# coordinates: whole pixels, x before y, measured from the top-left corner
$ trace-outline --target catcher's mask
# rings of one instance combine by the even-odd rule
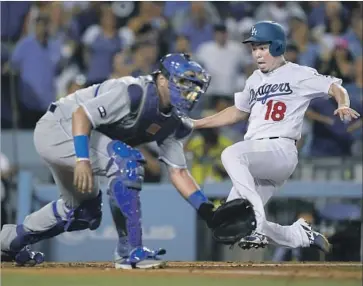
[[[185,54],[168,54],[160,60],[160,67],[159,72],[165,76],[169,80],[169,85],[171,104],[184,113],[187,113],[192,110],[200,97],[206,92],[212,77],[195,61],[191,61],[189,56]]]

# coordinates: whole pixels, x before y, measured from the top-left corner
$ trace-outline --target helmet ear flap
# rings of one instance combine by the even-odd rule
[[[285,50],[285,46],[283,41],[279,40],[276,40],[272,41],[269,48],[270,54],[274,57],[280,56],[280,55],[284,54]]]

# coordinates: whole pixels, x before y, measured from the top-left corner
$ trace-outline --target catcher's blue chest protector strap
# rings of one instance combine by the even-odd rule
[[[128,92],[131,102],[131,112],[124,118],[118,122],[115,123],[108,126],[101,126],[98,130],[113,139],[116,139],[125,143],[131,146],[137,146],[141,144],[154,141],[161,142],[169,136],[174,133],[181,120],[180,114],[176,108],[173,108],[170,114],[163,114],[159,109],[159,97],[157,93],[156,85],[151,81],[147,86],[145,93],[140,85],[133,84],[128,87]]]
[[[112,175],[108,190],[109,194],[114,200],[121,211],[126,218],[126,226],[129,244],[130,244],[131,248],[142,247],[141,210],[139,192],[142,188],[142,184],[144,177],[144,171],[143,166],[145,160],[141,152],[133,148],[122,142],[114,140],[115,141],[110,142],[107,148],[110,157],[109,166],[113,164],[117,165],[117,172]]]

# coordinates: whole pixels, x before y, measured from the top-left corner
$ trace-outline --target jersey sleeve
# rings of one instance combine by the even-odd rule
[[[246,85],[243,91],[241,92],[236,92],[234,95],[235,101],[235,105],[239,110],[250,113],[251,109],[249,102],[250,101],[250,97],[249,88],[247,84]]]
[[[186,159],[184,154],[183,143],[172,136],[169,136],[169,137],[162,141],[163,142],[158,143],[160,151],[159,152],[159,160],[163,162],[169,166],[175,168],[187,168],[187,166]]]
[[[319,74],[315,69],[309,68],[304,74],[303,78],[299,80],[297,84],[298,84],[299,88],[303,89],[303,96],[313,98],[327,96],[331,85],[334,83],[340,85],[342,84],[342,80],[338,78],[331,76]]]
[[[94,128],[96,128],[101,125],[105,125],[110,124],[116,122],[120,120],[127,115],[130,111],[130,101],[127,90],[127,84],[119,82],[114,84],[109,88],[102,91],[102,85],[101,85],[99,94],[96,97],[81,104],[85,111]]]

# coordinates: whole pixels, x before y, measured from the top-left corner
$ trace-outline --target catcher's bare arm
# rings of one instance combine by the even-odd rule
[[[215,211],[213,211],[213,205],[208,201],[206,201],[196,210],[200,216],[207,224],[211,228],[213,237],[217,242],[228,245],[233,245],[246,235],[251,233],[255,228],[256,225],[255,216],[252,205],[248,200],[242,199],[236,199],[227,203],[223,204]],[[186,168],[174,168],[170,167],[169,172],[170,178],[173,184],[182,196],[189,201],[194,196],[201,198],[204,194],[199,190],[199,186]]]
[[[200,188],[191,175],[187,168],[168,167],[168,168],[170,180],[177,190],[196,210],[199,215],[207,224],[212,229],[214,224],[213,225],[214,211],[213,213],[214,206],[208,199],[200,189]]]
[[[81,192],[92,192],[94,186],[93,182],[93,178],[91,164],[89,158],[81,158],[83,159],[78,159],[74,170],[74,184],[75,188]],[[78,140],[83,138],[85,142],[89,136],[92,125],[83,107],[78,107],[72,115],[72,134],[75,139],[73,140]],[[84,148],[88,148],[88,146],[84,146]]]
[[[181,195],[185,198],[187,198],[200,188],[193,178],[187,168],[174,168],[170,167],[169,169],[168,167],[170,179],[172,183]]]
[[[73,136],[82,135],[89,135],[92,126],[91,123],[84,110],[83,107],[78,107],[72,116],[72,130]]]

